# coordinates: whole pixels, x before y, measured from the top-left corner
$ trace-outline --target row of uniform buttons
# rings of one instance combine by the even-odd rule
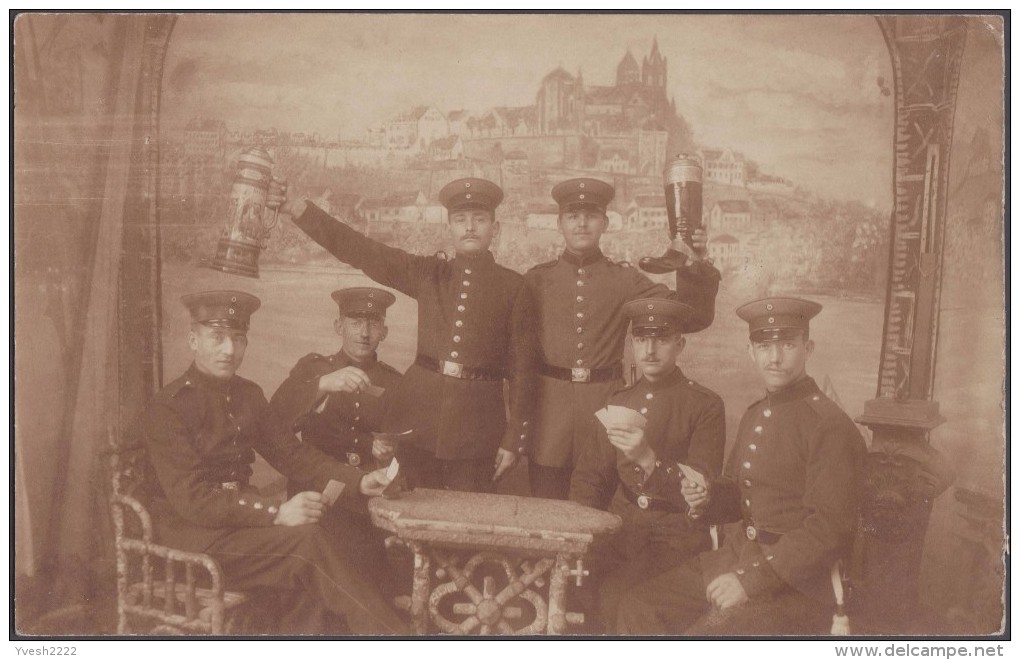
[[[584,304],[586,299],[584,295],[585,279],[586,271],[584,267],[579,267],[576,272],[578,278],[576,282],[577,290],[575,310],[576,326],[576,333],[578,336],[577,351],[584,351],[585,345],[582,336],[584,333],[584,322],[587,316],[586,311],[587,307]],[[576,366],[581,367],[585,367],[585,361],[581,353],[578,353],[578,357],[575,362]]]
[[[467,290],[471,284],[469,277],[472,273],[471,268],[465,268],[463,272],[464,278],[462,281],[462,289],[458,296],[460,302],[456,308],[458,314],[454,322],[455,329],[452,338],[453,344],[458,344],[462,342],[462,336],[459,334],[464,326],[464,322],[460,315],[466,311],[466,306],[465,302],[468,298],[468,294]],[[461,356],[454,346],[450,353],[450,358],[455,361]]]
[[[231,441],[235,448],[238,446],[238,438],[241,431],[241,426],[234,417],[229,408],[229,405],[231,401],[231,396],[228,394],[224,396],[226,404],[226,414],[231,423],[235,425],[235,433]],[[243,451],[238,450],[236,457],[239,461],[244,459]],[[235,473],[231,473],[230,476],[236,478],[240,476]],[[185,384],[190,386],[193,383],[189,380],[186,380]]]
[[[752,521],[745,530],[746,536],[752,541],[757,538],[757,530],[753,523],[751,492],[748,490],[743,503],[746,510],[746,519]],[[758,443],[765,430],[763,423],[756,424],[753,430],[756,437],[748,444],[747,448],[753,456],[758,450]],[[748,489],[752,487],[752,482],[747,473],[742,481],[744,487]],[[743,469],[749,472],[752,468],[752,462],[746,459],[742,464]],[[772,412],[770,408],[765,408],[762,412],[762,416],[767,419],[772,416]]]

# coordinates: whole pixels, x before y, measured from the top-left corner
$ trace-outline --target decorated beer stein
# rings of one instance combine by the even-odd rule
[[[273,160],[267,150],[256,146],[246,150],[238,157],[236,171],[226,211],[225,223],[211,267],[221,271],[255,278],[259,277],[258,264],[259,253],[267,246],[268,235],[278,220],[278,210],[274,210],[271,219],[265,222],[266,199],[272,177]]]

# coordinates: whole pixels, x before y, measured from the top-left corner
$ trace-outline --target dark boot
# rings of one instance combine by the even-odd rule
[[[640,259],[639,266],[642,270],[654,274],[660,274],[674,272],[680,269],[687,264],[689,259],[685,254],[670,247],[661,257],[645,257]]]

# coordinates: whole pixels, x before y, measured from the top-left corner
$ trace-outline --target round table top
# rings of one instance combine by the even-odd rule
[[[621,527],[622,521],[618,516],[573,502],[507,495],[485,494],[417,488],[394,499],[374,498],[368,503],[374,523],[404,538],[464,544],[555,550],[584,550],[597,537],[613,533]]]

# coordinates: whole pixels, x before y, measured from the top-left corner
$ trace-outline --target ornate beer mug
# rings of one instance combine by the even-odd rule
[[[278,210],[274,210],[271,220],[267,223],[263,219],[268,190],[272,176],[273,161],[269,153],[261,147],[251,147],[238,156],[236,171],[227,207],[225,226],[218,242],[216,254],[210,266],[224,272],[258,278],[258,258],[261,250],[266,248],[269,233],[278,221]]]

